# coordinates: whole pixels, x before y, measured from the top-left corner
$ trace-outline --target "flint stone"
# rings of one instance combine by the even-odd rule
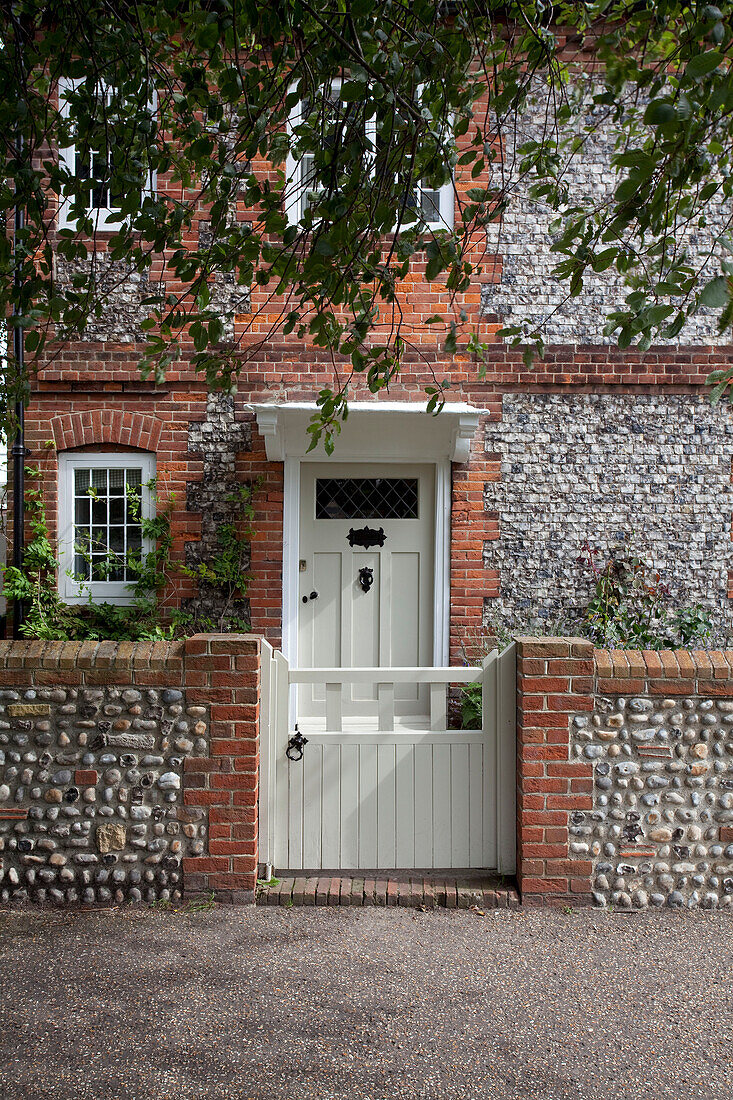
[[[155,748],[155,738],[152,734],[134,733],[122,732],[124,733],[104,733],[99,735],[95,740],[95,745],[100,745],[104,747],[114,747],[139,750]]]

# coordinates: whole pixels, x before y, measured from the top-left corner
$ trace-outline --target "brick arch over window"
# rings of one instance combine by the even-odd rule
[[[107,410],[89,410],[81,412],[61,415],[52,418],[51,425],[56,449],[60,451],[92,444],[117,444],[154,452],[157,448],[162,424],[155,416],[138,413]]]

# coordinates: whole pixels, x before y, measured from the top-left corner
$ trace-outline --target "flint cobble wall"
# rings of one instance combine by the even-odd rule
[[[733,908],[733,651],[601,651],[583,639],[521,638],[517,642],[517,736],[518,882],[524,903],[589,904],[627,908]]]
[[[256,872],[256,801],[258,758],[257,698],[259,639],[239,636],[200,635],[183,642],[66,642],[0,642],[0,902],[32,901],[43,904],[79,904],[178,901],[185,891],[213,890],[223,898],[253,901]]]
[[[606,316],[613,311],[624,310],[630,288],[613,268],[601,274],[587,270],[578,293],[571,296],[567,285],[552,274],[560,257],[551,250],[557,236],[558,211],[530,194],[532,178],[521,179],[519,148],[528,141],[542,142],[547,137],[548,119],[545,89],[538,89],[538,100],[523,113],[512,133],[506,135],[503,185],[511,197],[506,212],[488,229],[489,247],[502,257],[502,280],[482,286],[482,310],[510,325],[526,321],[529,331],[538,326],[548,343],[610,344],[615,338],[606,331]],[[593,105],[592,97],[596,89],[589,83],[572,88],[585,96],[585,110],[575,126],[578,137],[582,139],[582,152],[573,157],[563,176],[571,195],[578,195],[601,211],[609,201],[620,181],[611,159],[618,150],[615,129],[604,110]],[[726,203],[715,197],[706,205],[704,226],[698,219],[680,219],[674,230],[675,245],[704,279],[715,274],[722,249],[716,240],[725,230],[729,216]],[[687,345],[708,345],[724,342],[717,328],[717,312],[703,307],[686,322],[680,339]]]
[[[733,908],[733,653],[631,653],[611,651],[596,654],[596,691],[593,712],[574,716],[571,737],[573,757],[591,762],[593,773],[592,810],[572,813],[570,823],[570,855],[592,860],[593,896],[595,904],[639,908],[651,906]]]
[[[733,633],[733,620],[729,592],[733,553],[731,530],[733,515],[733,419],[726,407],[713,407],[705,396],[673,394],[627,394],[513,393],[503,395],[502,420],[488,422],[485,447],[500,461],[500,479],[485,481],[484,506],[496,516],[498,536],[484,543],[484,564],[500,576],[499,594],[485,600],[485,614],[520,629],[532,619],[576,618],[588,606],[595,580],[589,568],[577,562],[585,540],[599,552],[598,565],[604,565],[611,548],[622,542],[643,555],[668,585],[677,603],[701,603],[710,610],[716,629],[726,636]]]

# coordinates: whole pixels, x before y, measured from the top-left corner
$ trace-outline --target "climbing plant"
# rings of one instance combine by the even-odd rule
[[[79,582],[86,599],[84,603],[69,605],[59,595],[57,580],[61,568],[57,546],[50,533],[42,487],[42,470],[37,466],[26,466],[26,505],[31,537],[26,546],[22,568],[5,566],[3,589],[7,600],[22,600],[26,614],[20,631],[26,637],[51,640],[132,640],[179,637],[205,630],[249,630],[247,620],[227,615],[233,601],[246,593],[249,576],[246,571],[254,512],[252,497],[259,484],[242,486],[231,498],[232,506],[241,505],[244,523],[227,522],[220,530],[220,551],[193,569],[173,560],[171,525],[174,496],[161,494],[155,478],[145,486],[152,492],[153,513],[150,517],[142,511],[142,487],[126,486],[126,494],[132,519],[140,524],[145,552],[127,554],[123,561],[132,578],[129,584],[131,602],[121,605],[95,600],[88,585]],[[223,593],[225,611],[215,621],[190,611],[167,607],[163,597],[178,576],[189,578]],[[120,556],[110,551],[101,562],[95,557],[95,576],[111,575],[121,564]],[[88,558],[91,548],[77,545],[75,551]]]

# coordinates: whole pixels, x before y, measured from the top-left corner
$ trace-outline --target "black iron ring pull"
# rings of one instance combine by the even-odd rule
[[[308,739],[301,733],[296,725],[294,734],[290,738],[286,750],[286,755],[289,760],[296,762],[302,759],[304,746],[308,743]]]
[[[360,586],[365,593],[369,591],[374,582],[373,569],[369,567],[363,567],[359,569],[358,579]]]

